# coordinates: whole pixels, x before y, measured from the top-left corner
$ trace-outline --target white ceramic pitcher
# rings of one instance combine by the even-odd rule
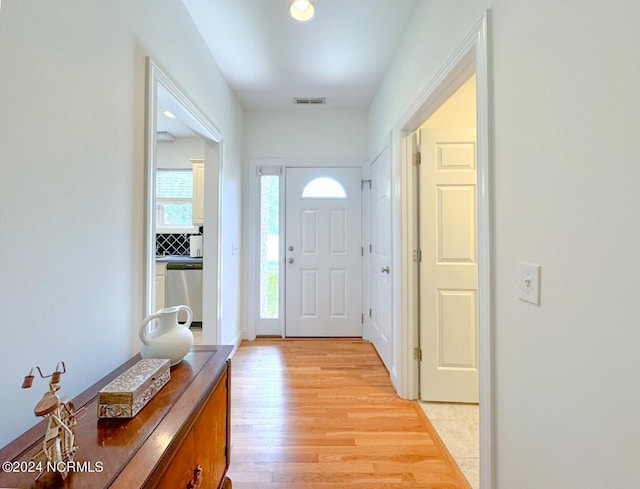
[[[169,358],[171,366],[177,365],[190,350],[193,344],[193,335],[189,328],[193,318],[193,313],[187,305],[179,305],[161,309],[145,318],[139,331],[139,337],[143,344],[140,351],[142,358]],[[184,310],[187,314],[187,320],[185,324],[179,324],[178,313]],[[158,319],[158,325],[147,334],[147,325],[152,321]]]

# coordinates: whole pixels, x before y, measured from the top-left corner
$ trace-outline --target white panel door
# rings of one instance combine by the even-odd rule
[[[420,388],[422,400],[464,402],[477,403],[479,395],[478,356],[478,275],[476,191],[477,184],[476,165],[476,129],[454,129],[440,130],[422,129],[421,136],[422,163],[420,167],[420,246],[422,250],[422,262],[420,268],[420,305],[422,362]]]
[[[286,173],[286,215],[285,244],[286,273],[285,296],[286,308],[285,329],[287,337],[362,337],[361,310],[361,168],[287,168]]]
[[[393,272],[391,268],[391,194],[390,171],[390,151],[388,146],[371,165],[371,278],[370,282],[371,290],[371,326],[371,340],[389,372],[392,364],[392,302],[391,279]]]

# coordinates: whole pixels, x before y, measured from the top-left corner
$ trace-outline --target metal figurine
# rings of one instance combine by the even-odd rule
[[[32,461],[40,461],[38,465],[40,472],[36,480],[41,476],[45,469],[42,465],[42,458],[46,458],[46,470],[57,471],[65,480],[69,473],[69,469],[73,462],[74,454],[78,447],[75,443],[75,434],[73,428],[76,424],[78,413],[70,400],[58,397],[57,393],[60,389],[60,376],[66,372],[65,364],[61,361],[56,367],[55,371],[49,375],[44,375],[38,365],[33,366],[24,380],[21,388],[30,388],[34,378],[34,368],[38,372],[41,378],[50,378],[49,385],[49,390],[35,406],[34,412],[37,417],[48,418],[48,423],[41,450],[32,457]]]

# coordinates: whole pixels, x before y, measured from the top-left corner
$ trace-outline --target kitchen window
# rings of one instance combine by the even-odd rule
[[[156,233],[182,233],[197,232],[197,227],[193,226],[192,214],[193,182],[193,175],[192,170],[172,169],[158,169],[156,173]]]

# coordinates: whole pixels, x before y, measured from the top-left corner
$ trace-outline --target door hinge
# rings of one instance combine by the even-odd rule
[[[422,351],[419,347],[415,347],[413,353],[414,359],[420,361],[422,361]]]
[[[419,166],[421,163],[421,154],[422,153],[418,152],[414,154],[413,155],[413,163],[415,166]]]
[[[413,261],[420,263],[422,260],[422,251],[419,249],[413,251]]]
[[[371,180],[362,180],[362,183],[361,188],[364,189],[364,186],[368,184],[369,189],[371,189]]]
[[[372,318],[372,309],[369,309],[369,317]]]
[[[369,253],[372,253],[372,246],[373,245],[369,244]]]
[[[361,318],[361,324],[364,324],[364,313],[362,313]]]
[[[364,247],[361,247],[361,256],[364,256]]]

